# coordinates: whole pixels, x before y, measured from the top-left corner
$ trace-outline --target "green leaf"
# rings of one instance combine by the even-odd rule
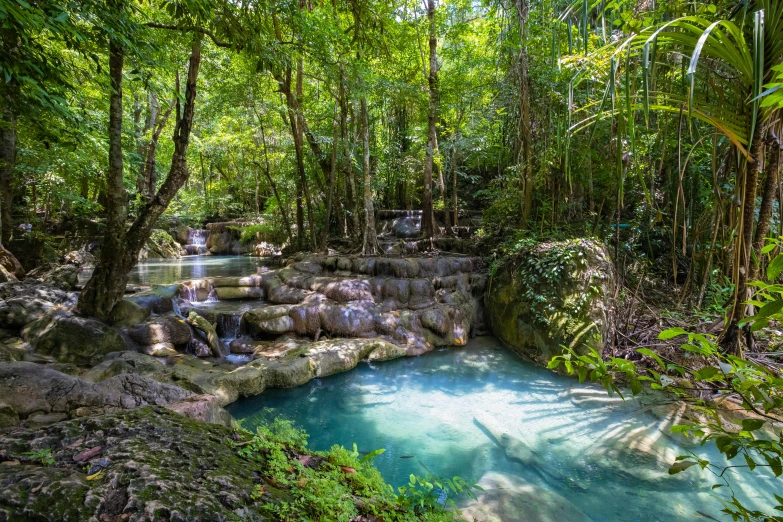
[[[721,372],[717,367],[706,367],[697,371],[694,375],[697,380],[708,380]]]
[[[756,465],[756,464],[747,454],[744,454],[744,457],[748,466],[751,471],[755,469]]]
[[[688,334],[685,330],[679,327],[674,327],[676,328],[672,328],[662,331],[658,336],[658,340],[667,340],[672,339],[681,335]]]
[[[371,459],[385,452],[385,448],[381,448],[371,452],[359,459],[359,462],[363,462]]]
[[[776,477],[779,477],[783,472],[783,466],[779,457],[775,457],[764,454],[765,459],[769,465]]]
[[[671,465],[668,471],[669,474],[672,475],[679,473],[686,470],[691,467],[698,463],[694,461],[690,461],[682,460],[676,462]]]
[[[779,299],[781,300],[772,301],[766,304],[758,310],[759,311],[755,317],[756,320],[758,320],[770,317],[780,312],[783,308],[783,299]]]
[[[767,278],[771,281],[775,281],[783,271],[783,254],[780,254],[772,260],[768,266],[767,271]]]
[[[661,368],[665,368],[665,365],[661,358],[654,352],[647,348],[640,348],[635,351],[641,354],[652,358],[658,363]]]
[[[765,423],[765,421],[760,419],[754,419],[744,419],[742,422],[742,430],[750,432],[760,429]]]

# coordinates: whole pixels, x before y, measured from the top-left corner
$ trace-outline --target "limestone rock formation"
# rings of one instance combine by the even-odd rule
[[[127,346],[124,339],[117,330],[95,319],[84,318],[71,315],[50,313],[25,326],[22,332],[22,336],[35,350],[38,354],[50,356],[56,361],[86,366],[97,363],[109,352],[125,350]]]
[[[180,244],[173,239],[168,233],[163,230],[158,229],[154,229],[144,246],[139,253],[139,260],[154,258],[177,258],[181,257],[183,250]]]
[[[606,248],[594,240],[575,240],[546,244],[539,244],[522,252],[499,268],[492,278],[485,302],[493,333],[514,350],[543,364],[562,352],[562,345],[570,346],[578,350],[590,346],[602,353],[606,334],[611,327],[614,315],[613,301],[615,282],[614,269]]]

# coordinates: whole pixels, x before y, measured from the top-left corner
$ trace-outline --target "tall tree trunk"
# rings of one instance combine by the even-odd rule
[[[13,182],[15,170],[17,134],[16,130],[17,116],[15,111],[18,100],[19,89],[14,80],[9,83],[3,82],[0,86],[0,244],[8,245],[12,237],[13,231],[12,211],[13,201]],[[12,26],[4,29],[0,29],[3,50],[13,59],[19,55],[21,43],[17,33]]]
[[[757,124],[753,139],[753,144],[751,152],[754,162],[745,164],[745,181],[741,199],[742,205],[742,225],[739,231],[736,243],[737,254],[734,259],[737,264],[734,303],[727,330],[722,337],[721,343],[728,352],[734,355],[742,356],[738,323],[745,317],[746,303],[749,288],[748,284],[752,269],[753,263],[751,258],[756,205],[755,205],[759,171],[763,164],[763,157],[764,143],[761,129],[763,125]]]
[[[267,146],[265,136],[265,131],[262,118],[257,114],[259,125],[260,135],[262,144],[265,163],[264,166],[264,174],[273,192],[273,194],[278,204],[286,231],[289,244],[293,244],[293,237],[286,207],[283,202],[280,196],[275,183],[270,174],[270,165]]]
[[[361,136],[363,147],[363,178],[364,228],[363,232],[362,253],[365,255],[376,255],[379,251],[377,232],[375,227],[374,210],[372,195],[372,176],[370,164],[369,122],[367,104],[366,98],[363,96],[360,101]]]
[[[154,198],[157,184],[157,174],[156,153],[161,133],[165,126],[175,104],[179,102],[174,98],[169,105],[166,111],[159,120],[159,110],[153,110],[154,114],[150,120],[153,132],[150,141],[146,144],[146,148],[144,170],[144,177],[146,201],[149,202]],[[179,78],[179,74],[177,71],[177,95],[180,91]],[[158,101],[155,101],[156,106]]]
[[[119,43],[113,40],[110,42],[109,59],[110,95],[108,136],[109,134],[109,164],[106,180],[106,228],[101,246],[100,255],[92,275],[79,297],[78,310],[83,315],[94,316],[102,320],[108,320],[113,307],[123,296],[128,275],[123,273],[123,259],[126,246],[126,235],[125,222],[127,215],[127,196],[123,183],[122,126],[123,121],[122,90],[124,51]]]
[[[428,118],[428,135],[424,171],[424,187],[422,205],[422,223],[421,227],[423,238],[431,240],[435,234],[435,225],[432,196],[433,168],[434,153],[437,145],[437,131],[436,127],[438,114],[439,95],[438,84],[437,42],[435,12],[435,0],[427,0],[427,16],[429,23],[429,72],[428,79],[429,95]]]
[[[2,107],[0,126],[0,227],[1,231],[0,238],[0,245],[8,245],[13,233],[12,209],[13,201],[13,180],[15,168],[16,150],[16,117],[12,109],[13,103],[13,98],[11,94],[6,92],[2,96],[0,103]]]
[[[176,124],[173,140],[174,150],[168,175],[154,198],[146,204],[126,233],[125,218],[127,214],[127,195],[122,184],[122,75],[124,54],[122,48],[114,42],[110,45],[110,74],[111,84],[109,130],[109,169],[107,173],[107,223],[101,253],[92,276],[85,286],[79,298],[77,308],[80,314],[94,316],[104,321],[109,320],[113,308],[123,297],[131,268],[136,264],[140,251],[149,237],[157,220],[189,177],[186,158],[195,107],[196,85],[201,58],[201,33],[195,33],[191,50],[183,110]]]
[[[518,126],[519,138],[519,156],[518,164],[523,166],[520,173],[522,180],[522,209],[521,224],[522,228],[528,227],[532,206],[533,173],[531,124],[529,76],[529,69],[527,49],[527,23],[529,15],[529,0],[515,0],[520,34],[520,49],[518,57],[519,89],[519,98],[520,110]]]
[[[774,202],[778,195],[779,177],[781,165],[781,142],[779,138],[774,132],[770,131],[766,144],[769,156],[766,166],[766,177],[762,201],[759,210],[757,225],[753,243],[754,257],[756,261],[752,266],[749,282],[758,279],[761,255],[765,240],[770,230],[770,223],[773,212]]]
[[[345,86],[345,80],[343,70],[341,66],[340,73],[340,129],[341,141],[343,149],[342,168],[344,178],[347,182],[346,187],[350,192],[347,206],[351,215],[349,220],[350,232],[353,236],[358,236],[360,228],[358,209],[356,185],[354,176],[348,137],[348,101]]]
[[[330,232],[334,195],[336,188],[337,155],[339,135],[339,124],[337,116],[339,102],[335,100],[333,115],[333,122],[332,143],[329,178],[327,185],[327,192],[326,213],[324,227],[322,232],[321,249],[326,253],[328,249],[328,237]]]

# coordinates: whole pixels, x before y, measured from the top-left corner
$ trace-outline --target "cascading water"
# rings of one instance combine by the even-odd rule
[[[180,293],[181,297],[187,301],[192,302],[197,302],[198,300],[197,290],[195,285],[189,284],[184,284],[181,288]]]
[[[208,253],[206,246],[207,239],[209,234],[208,230],[202,229],[191,229],[188,233],[188,244],[184,245],[185,252],[189,255],[202,255]]]
[[[218,334],[221,339],[230,340],[236,339],[240,335],[241,313],[221,313],[217,315],[217,324],[216,329]]]

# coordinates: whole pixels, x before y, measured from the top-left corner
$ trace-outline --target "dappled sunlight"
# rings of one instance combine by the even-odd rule
[[[360,365],[357,369],[289,390],[269,390],[256,398],[241,400],[228,408],[236,418],[244,418],[250,427],[263,419],[262,409],[269,407],[308,430],[311,447],[322,450],[337,444],[349,447],[355,442],[362,453],[385,447],[386,451],[374,460],[386,479],[396,487],[406,482],[409,474],[431,473],[485,480],[498,489],[483,498],[498,509],[536,509],[532,498],[544,498],[532,520],[545,520],[555,512],[545,503],[565,498],[573,509],[595,520],[650,520],[649,513],[655,512],[661,521],[696,518],[699,511],[720,520],[714,500],[707,494],[716,479],[698,468],[672,477],[666,472],[676,456],[688,452],[675,444],[676,436],[664,436],[684,411],[680,407],[649,399],[609,397],[603,388],[566,378],[523,361],[491,339],[473,340],[467,347],[438,350],[423,357]],[[355,348],[352,341],[335,340],[321,343],[315,352],[335,358],[339,366],[353,361],[344,353]],[[751,485],[734,489],[751,504],[758,496]],[[516,492],[518,500],[509,499],[505,486]],[[710,458],[720,463],[720,456],[710,453]],[[475,513],[482,513],[480,496]],[[711,446],[695,450],[712,452]]]

